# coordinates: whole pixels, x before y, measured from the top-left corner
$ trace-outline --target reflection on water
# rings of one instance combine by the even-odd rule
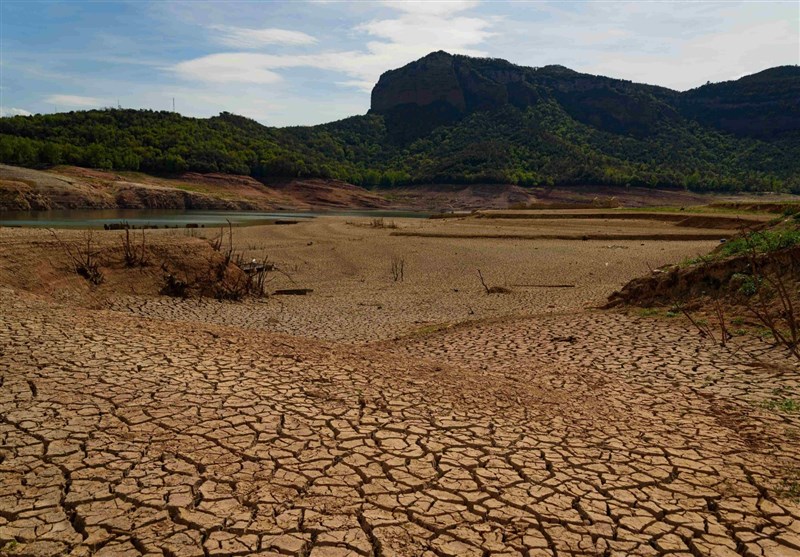
[[[184,227],[188,224],[195,224],[199,226],[218,226],[230,222],[235,225],[250,225],[271,223],[277,220],[293,220],[308,219],[324,215],[375,217],[398,217],[425,218],[427,213],[369,210],[363,211],[311,212],[274,212],[175,210],[152,210],[111,209],[107,210],[16,211],[0,212],[0,226],[46,227],[61,228],[102,228],[107,224],[117,224],[125,222],[135,227],[145,226],[152,227]]]

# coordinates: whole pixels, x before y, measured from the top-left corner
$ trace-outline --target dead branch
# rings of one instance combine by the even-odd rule
[[[391,271],[394,282],[404,281],[404,267],[405,263],[404,258],[395,256],[392,260],[391,267]]]
[[[708,324],[705,324],[695,320],[688,310],[680,304],[676,302],[674,308],[679,310],[692,324],[698,331],[702,338],[710,338],[715,344],[717,341],[712,330]]]
[[[487,285],[483,277],[480,269],[478,269],[477,272],[481,283],[486,292],[487,295],[490,294],[490,289]]]
[[[504,294],[511,293],[510,289],[500,286],[496,286],[488,287],[486,283],[483,278],[483,277],[481,272],[479,268],[477,271],[481,282],[487,294]]]
[[[99,267],[99,263],[96,257],[98,252],[93,249],[93,230],[88,230],[84,232],[84,238],[86,245],[85,250],[81,249],[79,243],[74,251],[59,237],[53,229],[47,229],[62,247],[72,262],[72,265],[76,273],[95,285],[101,284],[105,278]]]
[[[121,236],[124,262],[127,267],[144,267],[147,265],[146,252],[146,247],[145,228],[141,229],[142,235],[141,245],[137,248],[134,243],[134,238],[132,238],[130,228],[126,226],[124,232]]]

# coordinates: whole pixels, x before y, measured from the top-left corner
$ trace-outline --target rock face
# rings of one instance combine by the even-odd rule
[[[405,140],[420,137],[440,125],[450,123],[476,111],[497,109],[509,105],[522,109],[543,101],[553,101],[578,121],[612,133],[642,136],[653,133],[659,124],[679,119],[693,119],[707,126],[749,137],[767,137],[800,129],[800,68],[793,66],[775,68],[735,81],[708,85],[683,93],[664,88],[575,72],[562,66],[523,67],[498,59],[479,59],[438,51],[398,69],[384,73],[372,92],[371,112],[384,115],[389,131],[396,139]]]
[[[392,70],[383,74],[373,90],[371,109],[376,112],[383,113],[403,105],[411,104],[422,107],[439,102],[443,102],[460,111],[464,111],[466,107],[463,91],[456,75],[453,56],[440,51],[429,55],[413,63],[396,70]]]
[[[384,73],[373,90],[371,110],[377,113],[388,113],[408,105],[423,107],[439,104],[447,105],[453,112],[461,114],[476,110],[497,108],[509,103],[522,106],[535,102],[538,98],[529,76],[535,70],[514,65],[502,60],[489,59],[485,60],[453,55],[439,51],[401,68]]]
[[[659,118],[674,116],[674,111],[661,100],[673,93],[669,90],[602,77],[578,73],[561,66],[534,68],[518,66],[500,59],[481,59],[449,54],[439,51],[398,69],[384,73],[373,90],[371,111],[385,116],[388,130],[398,139],[412,139],[422,136],[437,126],[451,122],[476,111],[497,109],[509,105],[522,109],[544,100],[556,100],[575,118],[589,124],[615,132],[624,131],[646,133]]]

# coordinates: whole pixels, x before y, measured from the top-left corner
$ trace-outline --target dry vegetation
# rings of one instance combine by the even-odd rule
[[[800,230],[797,218],[790,214],[756,226],[745,226],[730,240],[709,254],[651,271],[650,276],[632,281],[623,290],[612,295],[610,305],[631,304],[653,307],[671,305],[670,313],[682,313],[702,336],[724,346],[734,335],[731,330],[731,322],[745,323],[745,317],[750,320],[750,327],[735,329],[739,336],[771,336],[775,346],[783,349],[800,360]]]

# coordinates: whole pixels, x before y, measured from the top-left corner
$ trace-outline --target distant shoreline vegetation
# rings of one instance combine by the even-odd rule
[[[791,137],[768,141],[726,134],[688,120],[670,121],[646,136],[605,132],[573,119],[557,102],[546,100],[522,109],[510,105],[496,110],[475,112],[410,141],[399,141],[388,131],[385,115],[369,114],[313,127],[272,128],[227,112],[208,119],[184,117],[176,113],[145,110],[111,109],[0,118],[0,163],[39,168],[63,164],[110,170],[173,174],[189,171],[249,175],[256,178],[309,177],[338,179],[368,188],[406,186],[427,183],[497,183],[544,187],[579,185],[584,184],[688,189],[694,191],[771,191],[800,193],[800,139]]]

